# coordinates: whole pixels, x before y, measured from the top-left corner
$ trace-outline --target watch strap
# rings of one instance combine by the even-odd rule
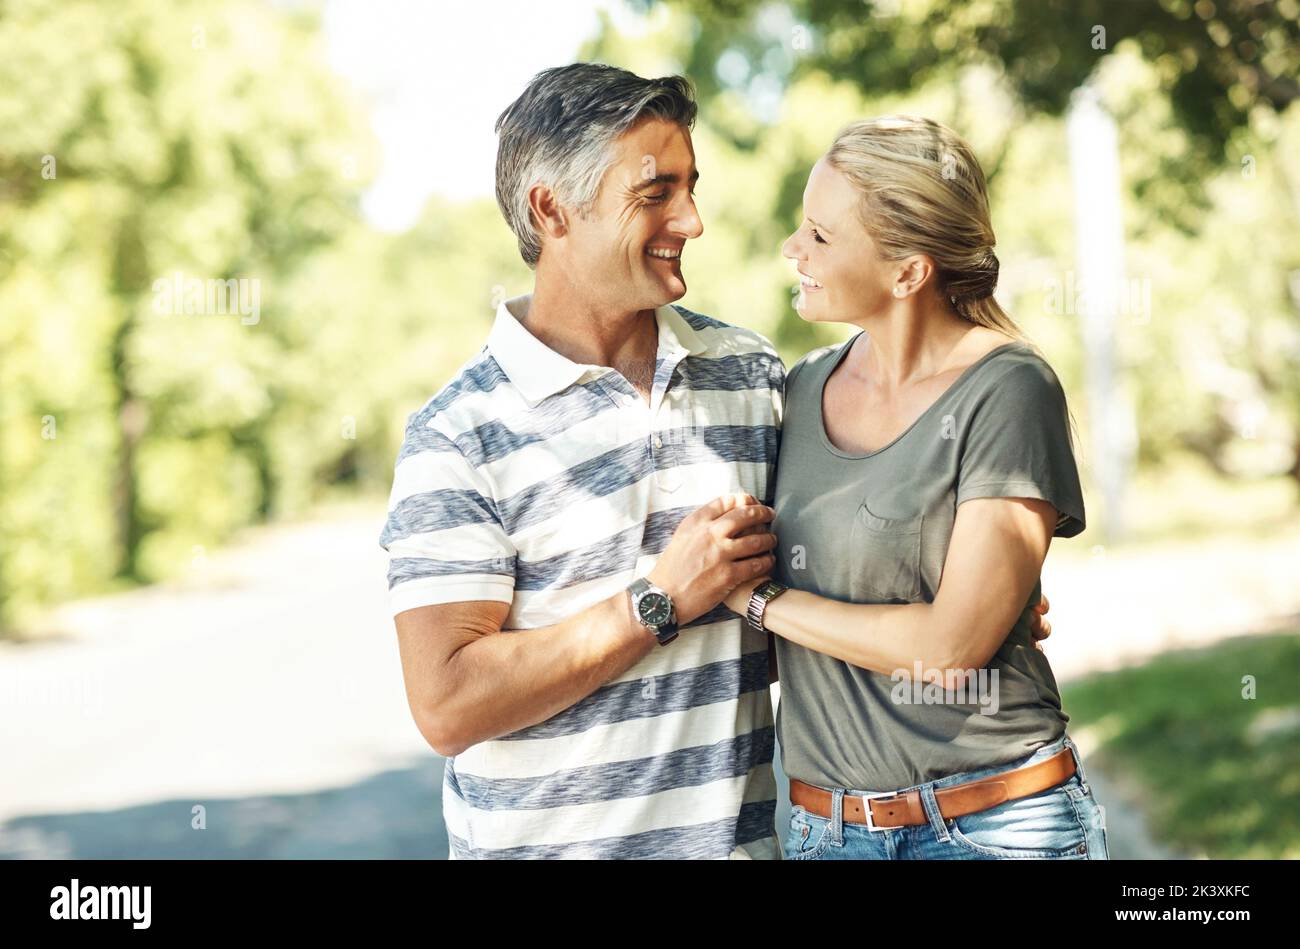
[[[746,618],[752,627],[758,630],[766,630],[763,621],[768,604],[778,596],[787,591],[787,587],[775,581],[769,580],[756,587],[752,593],[747,605]]]

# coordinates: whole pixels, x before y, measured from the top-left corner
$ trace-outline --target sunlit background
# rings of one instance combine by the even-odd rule
[[[750,4],[721,0],[506,3],[1,0],[0,34],[0,857],[444,857],[439,760],[418,735],[406,706],[378,539],[404,422],[484,343],[496,299],[531,287],[493,198],[494,120],[539,69],[578,60],[608,61],[647,76],[683,72],[695,82],[702,108],[695,132],[704,233],[684,254],[690,308],[767,334],[788,362],[845,334],[805,325],[790,306],[796,281],[778,247],[797,222],[806,173],[846,121],[891,111],[918,112],[954,127],[973,144],[990,179],[1003,302],[1059,372],[1078,426],[1089,526],[1082,536],[1053,544],[1043,579],[1055,631],[1046,646],[1110,829],[1112,856],[1300,857],[1300,106],[1300,0],[881,0]]]

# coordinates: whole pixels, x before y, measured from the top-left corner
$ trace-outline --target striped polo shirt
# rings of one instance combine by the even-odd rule
[[[544,345],[520,323],[531,297],[502,302],[486,344],[437,395],[409,417],[380,543],[389,553],[388,591],[393,614],[426,605],[473,599],[510,603],[505,632],[553,625],[615,594],[651,570],[679,523],[692,511],[723,494],[744,491],[770,504],[782,411],[784,366],[765,338],[673,305],[656,308],[658,347],[650,404],[614,369],[575,363]],[[773,727],[766,638],[721,605],[682,629],[677,641],[655,649],[625,673],[546,721],[470,747],[444,765],[443,808],[453,858],[781,858],[774,828]]]

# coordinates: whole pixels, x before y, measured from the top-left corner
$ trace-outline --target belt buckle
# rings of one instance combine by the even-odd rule
[[[899,829],[898,827],[877,827],[874,823],[872,811],[870,805],[870,800],[880,798],[892,798],[897,797],[898,791],[891,791],[889,792],[879,792],[861,795],[863,802],[864,814],[869,832],[884,832]]]

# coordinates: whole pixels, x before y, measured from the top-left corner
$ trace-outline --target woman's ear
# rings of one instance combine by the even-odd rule
[[[537,183],[528,190],[528,202],[532,218],[541,236],[556,239],[563,237],[567,232],[567,214],[552,189],[545,184]]]
[[[931,279],[936,269],[933,260],[925,255],[914,255],[902,261],[896,277],[893,290],[895,296],[901,298],[912,295],[920,291]]]

